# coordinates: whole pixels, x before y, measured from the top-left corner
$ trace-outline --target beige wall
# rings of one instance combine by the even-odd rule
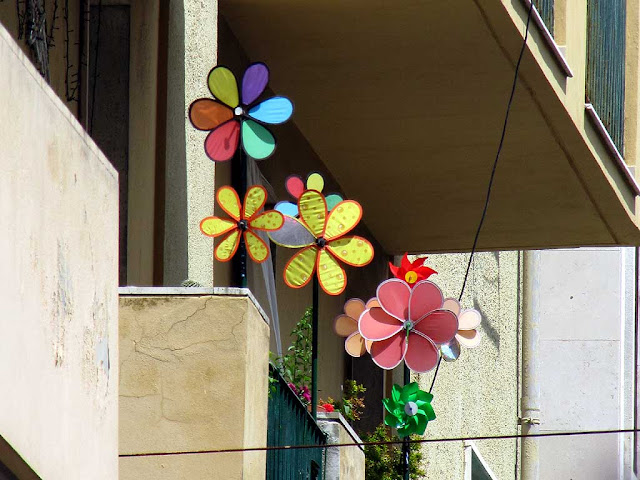
[[[433,391],[434,396],[433,405],[437,418],[428,425],[424,438],[437,438],[465,436],[505,435],[517,433],[519,391],[518,380],[520,321],[520,252],[495,252],[476,254],[462,301],[463,308],[477,308],[482,314],[481,345],[473,350],[463,350],[459,359],[452,363],[443,362]],[[463,478],[464,458],[464,446],[462,442],[424,444],[423,449],[425,470],[428,478]],[[469,254],[430,255],[426,264],[439,272],[431,279],[441,287],[445,297],[459,297]],[[476,441],[476,446],[499,480],[514,478],[514,467],[518,461],[515,440]],[[415,376],[424,390],[430,388],[433,372]]]
[[[6,386],[0,402],[0,434],[43,479],[117,479],[117,387],[118,369],[117,280],[118,186],[115,172],[66,107],[46,84],[5,29],[0,26],[0,104],[4,110],[0,122],[0,201],[2,213],[0,217],[0,296],[4,310],[0,320],[3,344],[0,354],[0,383]]]
[[[156,296],[120,297],[120,347],[121,351],[120,400],[120,453],[183,452],[229,448],[260,447],[266,445],[267,426],[269,326],[249,297],[240,296]],[[160,457],[125,457],[120,460],[120,479],[194,479],[211,478],[212,471],[227,479],[264,479],[266,455],[263,451],[228,454],[175,455]]]

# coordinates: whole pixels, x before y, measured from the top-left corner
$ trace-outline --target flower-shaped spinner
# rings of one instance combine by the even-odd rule
[[[297,175],[289,175],[285,181],[285,187],[288,193],[297,201],[302,193],[306,190],[315,190],[322,193],[325,184],[324,179],[321,174],[317,172],[313,172],[307,176],[305,189],[305,183],[301,177]],[[282,213],[296,218],[299,214],[297,203],[293,203],[289,201],[281,201],[276,204],[274,208]],[[330,212],[338,203],[344,200],[341,195],[334,193],[325,196],[328,211]]]
[[[458,318],[458,330],[454,338],[449,342],[440,346],[440,350],[444,360],[449,362],[457,360],[460,355],[460,347],[461,345],[467,348],[476,348],[480,343],[481,337],[477,329],[481,322],[482,318],[480,312],[474,309],[466,309],[462,310],[460,303],[454,297],[445,299],[443,308],[452,311]]]
[[[284,222],[283,215],[279,212],[272,210],[259,213],[266,202],[267,194],[266,189],[261,186],[253,185],[247,191],[243,205],[241,205],[238,195],[234,189],[228,186],[224,186],[218,189],[216,196],[218,202],[221,207],[232,219],[225,219],[214,216],[203,219],[200,224],[201,231],[207,236],[216,237],[229,233],[215,248],[215,258],[221,262],[229,261],[235,254],[239,245],[241,233],[243,235],[249,256],[254,262],[261,263],[267,259],[269,250],[265,242],[253,232],[256,230],[273,231],[281,228]]]
[[[332,211],[328,212],[326,199],[319,191],[307,190],[301,194],[298,200],[300,219],[286,215],[283,228],[276,232],[270,232],[269,236],[276,244],[289,248],[303,248],[289,260],[284,271],[284,281],[290,288],[301,288],[308,284],[316,271],[320,286],[328,295],[340,295],[346,287],[347,279],[346,274],[339,261],[358,267],[366,265],[373,259],[373,248],[369,241],[359,236],[346,236],[359,222],[362,216],[362,209],[359,203],[351,200],[345,200],[337,204]]]
[[[395,277],[406,282],[411,286],[420,281],[428,279],[433,274],[437,273],[436,271],[424,265],[425,258],[416,259],[413,263],[409,261],[407,253],[406,252],[402,258],[400,267],[395,266],[390,261],[389,265],[391,272]]]
[[[383,404],[388,413],[385,417],[384,422],[388,427],[397,428],[398,437],[403,438],[413,434],[423,435],[428,423],[436,418],[436,416],[431,403],[433,395],[421,390],[415,381],[403,387],[401,387],[396,384],[392,385],[392,397],[383,399]]]
[[[404,360],[410,370],[420,373],[427,372],[436,366],[439,356],[439,351],[436,345],[449,342],[458,331],[458,320],[454,313],[443,308],[443,296],[438,286],[427,280],[420,281],[412,288],[401,279],[389,279],[379,284],[376,297],[381,307],[372,307],[361,314],[359,321],[359,330],[364,339],[373,341],[370,351],[373,361],[383,369],[393,369]]]
[[[365,341],[358,330],[358,320],[361,314],[368,308],[380,305],[375,298],[369,300],[366,304],[360,298],[353,298],[344,303],[344,313],[337,316],[334,321],[334,331],[338,336],[345,337],[345,349],[348,354],[354,357],[361,357],[366,352],[370,350],[371,341]]]
[[[258,160],[266,158],[272,154],[275,149],[275,138],[263,124],[280,124],[289,119],[293,111],[293,105],[287,97],[278,96],[272,97],[252,106],[265,89],[269,78],[269,71],[266,65],[258,62],[250,65],[245,72],[242,81],[241,96],[239,96],[237,81],[233,73],[225,66],[215,66],[208,75],[208,87],[214,98],[201,98],[193,102],[188,110],[191,122],[196,129],[210,132],[206,138],[204,145],[207,156],[215,161],[226,161],[232,158],[236,151],[241,136],[242,146],[248,156]]]

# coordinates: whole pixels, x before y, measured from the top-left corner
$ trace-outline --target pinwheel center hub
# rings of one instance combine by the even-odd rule
[[[410,320],[406,320],[403,325],[403,328],[408,332],[412,330],[414,326],[414,323]]]
[[[410,401],[405,404],[404,409],[405,413],[409,416],[413,416],[417,414],[418,410],[418,405],[414,402]]]
[[[412,284],[416,282],[418,277],[416,272],[414,271],[408,271],[405,275],[405,281],[410,284]]]
[[[234,114],[237,116],[242,116],[244,113],[244,111],[242,107],[239,106],[234,109]]]
[[[316,245],[321,249],[325,247],[327,242],[325,238],[321,237],[320,237],[316,239]]]
[[[242,231],[246,231],[248,228],[248,222],[245,220],[240,220],[237,225],[240,230]]]

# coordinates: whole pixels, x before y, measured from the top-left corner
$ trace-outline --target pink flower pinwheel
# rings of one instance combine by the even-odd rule
[[[427,280],[417,282],[413,288],[403,281],[395,278],[384,281],[378,286],[377,297],[380,307],[369,308],[363,312],[359,319],[359,331],[364,338],[373,342],[370,351],[373,361],[383,369],[393,369],[404,360],[409,369],[418,373],[424,373],[434,368],[438,362],[439,352],[437,345],[449,342],[458,331],[458,320],[454,313],[443,308],[444,298],[438,286]]]

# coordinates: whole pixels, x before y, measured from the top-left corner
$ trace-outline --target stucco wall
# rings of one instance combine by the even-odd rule
[[[0,272],[0,296],[3,312],[0,316],[0,334],[4,342],[0,352],[0,384],[4,386],[0,401],[0,433],[43,479],[117,479],[117,384],[118,372],[117,339],[118,334],[117,315],[118,188],[114,170],[76,121],[71,113],[43,80],[4,28],[0,26],[0,103],[4,112],[0,118]]]
[[[587,248],[581,249],[546,251],[540,252],[539,298],[533,315],[540,316],[540,429],[542,433],[572,430],[604,430],[633,428],[634,330],[634,271],[634,248]],[[540,480],[563,478],[579,478],[583,480],[610,478],[631,478],[631,435],[600,435],[563,438],[550,438],[539,440]]]
[[[463,350],[460,358],[454,363],[443,362],[433,392],[434,396],[433,405],[437,418],[427,426],[425,438],[516,434],[518,430],[518,365],[520,310],[518,301],[520,288],[520,254],[516,252],[477,253],[462,300],[462,308],[477,308],[482,314],[481,345],[473,350]],[[464,446],[462,442],[424,444],[423,450],[426,478],[464,478]],[[445,297],[458,297],[462,285],[469,254],[451,254],[447,255],[429,255],[427,264],[439,273],[431,278],[442,288]],[[476,446],[499,480],[514,478],[517,451],[515,440],[476,441]],[[428,391],[433,374],[429,373],[417,376],[422,388]]]
[[[326,452],[324,470],[324,480],[365,480],[365,458],[364,449],[361,445],[352,447],[344,447],[328,448]],[[361,439],[353,430],[339,412],[330,412],[332,413],[318,412],[318,424],[321,429],[327,436],[327,444],[339,444],[362,443]]]
[[[250,298],[245,296],[153,296],[120,297],[120,345],[121,353],[120,400],[120,454],[129,454],[165,452],[189,452],[226,448],[259,447],[266,445],[267,426],[269,326]],[[218,472],[220,478],[235,479],[247,478],[256,479],[264,478],[266,456],[264,451],[243,453],[126,457],[120,460],[120,478],[133,480],[190,479],[214,478],[211,472]],[[175,289],[187,294],[190,289]]]

